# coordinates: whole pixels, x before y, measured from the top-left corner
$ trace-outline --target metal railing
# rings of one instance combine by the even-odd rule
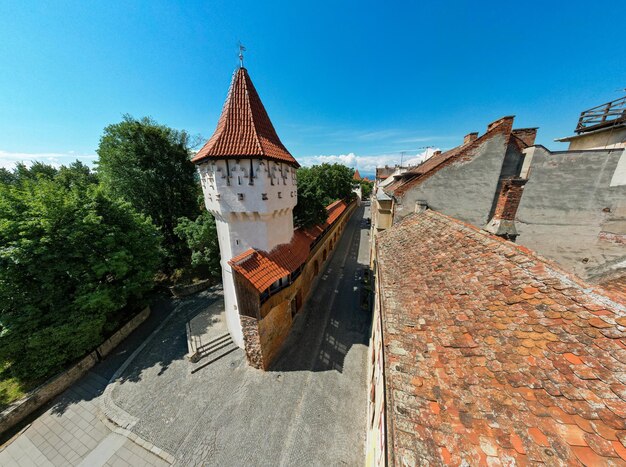
[[[626,96],[602,105],[583,111],[580,116],[575,132],[579,134],[597,129],[610,127],[626,121]]]

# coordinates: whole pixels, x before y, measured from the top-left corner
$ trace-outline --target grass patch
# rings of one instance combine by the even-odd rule
[[[8,378],[0,381],[0,410],[2,410],[15,401],[18,400],[24,396],[26,392],[22,386],[21,382],[15,378]]]
[[[0,364],[0,411],[3,410],[12,403],[24,397],[28,392],[36,387],[42,381],[23,381],[11,375],[10,366],[6,364],[3,368]]]

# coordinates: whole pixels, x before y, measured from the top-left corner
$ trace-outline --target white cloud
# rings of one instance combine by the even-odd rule
[[[426,148],[425,151],[418,153],[411,153],[407,151],[403,159],[401,153],[397,152],[377,155],[369,155],[359,156],[352,152],[347,154],[333,155],[322,155],[299,158],[299,162],[304,166],[308,166],[325,163],[339,163],[354,168],[358,168],[361,172],[374,174],[376,167],[394,166],[402,161],[403,166],[415,166],[432,156],[432,155],[438,148]]]
[[[0,150],[0,167],[10,169],[14,168],[16,164],[21,162],[28,166],[32,165],[36,161],[42,162],[57,167],[63,165],[67,165],[73,162],[77,159],[80,159],[88,165],[92,166],[97,157],[95,154],[89,155],[77,155],[74,150],[66,153],[26,153],[12,152]]]

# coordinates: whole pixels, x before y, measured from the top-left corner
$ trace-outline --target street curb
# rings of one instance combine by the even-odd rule
[[[173,317],[179,313],[180,309],[176,309],[167,315],[159,325],[132,353],[116,371],[111,377],[100,399],[100,419],[113,431],[124,436],[138,445],[151,452],[172,465],[177,460],[173,455],[137,435],[130,430],[140,419],[130,414],[116,404],[113,399],[112,395],[115,388],[119,383],[118,380],[122,374],[132,362],[145,348]],[[207,290],[213,292],[221,290],[221,283]]]

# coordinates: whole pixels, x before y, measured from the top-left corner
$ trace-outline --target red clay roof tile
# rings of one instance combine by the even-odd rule
[[[246,69],[242,67],[235,72],[216,130],[214,134],[192,160],[196,163],[209,159],[239,158],[246,157],[259,157],[286,163],[299,167],[297,162],[281,142],[249,76]]]
[[[348,205],[345,201],[340,200],[333,203],[327,207],[328,217],[325,223],[305,229],[296,229],[290,243],[278,245],[270,252],[259,250],[250,249],[231,259],[229,263],[234,270],[248,280],[259,292],[264,292],[271,284],[297,270],[308,259],[311,244],[330,226],[334,224],[339,217],[346,209]]]
[[[399,465],[408,448],[418,464],[438,465],[445,462],[477,464],[498,458],[517,463],[624,465],[626,432],[626,350],[622,345],[626,332],[620,323],[626,314],[626,307],[532,252],[434,211],[407,216],[392,228],[377,235],[376,242],[385,360],[387,414],[390,418],[389,443]]]

